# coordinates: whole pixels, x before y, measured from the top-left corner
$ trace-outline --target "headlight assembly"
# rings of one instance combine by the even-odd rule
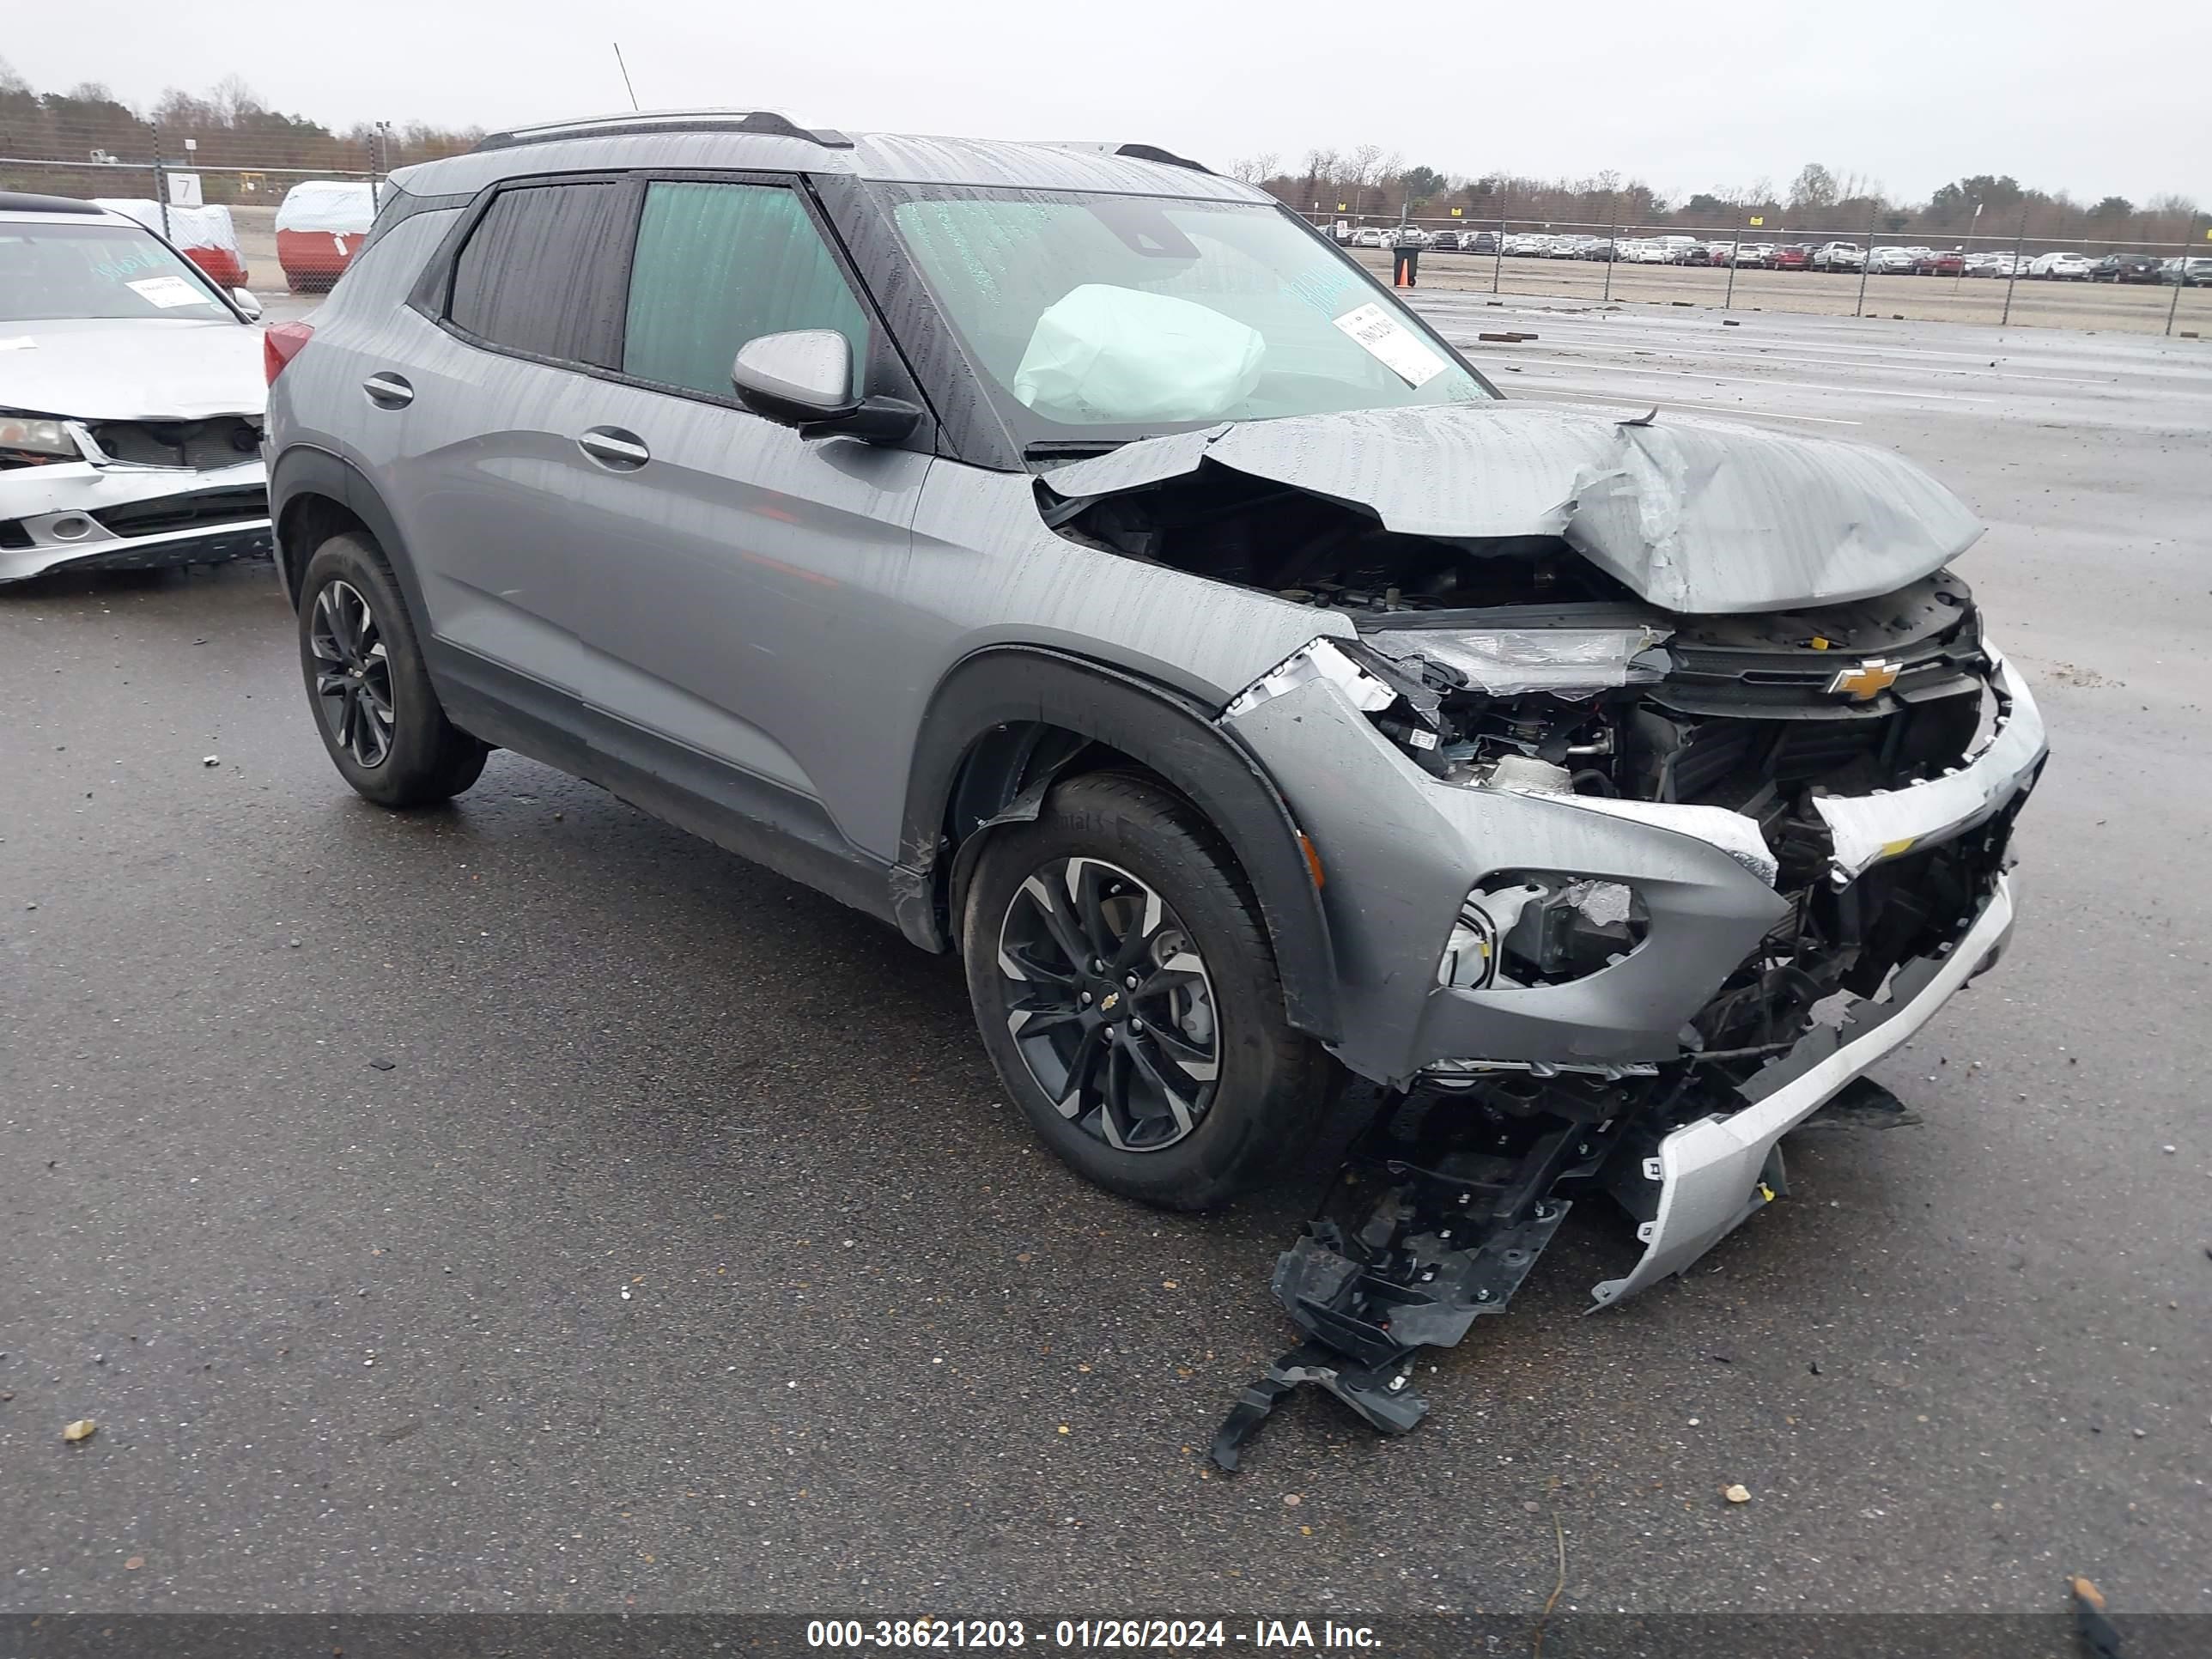
[[[34,457],[77,459],[81,453],[63,421],[29,416],[0,413],[0,449]]]

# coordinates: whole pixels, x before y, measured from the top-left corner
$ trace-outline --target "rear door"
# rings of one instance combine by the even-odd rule
[[[377,422],[392,422],[399,434],[387,501],[420,574],[434,631],[443,640],[522,678],[507,688],[516,699],[579,690],[586,673],[578,628],[580,555],[604,537],[623,532],[604,520],[599,489],[605,475],[580,443],[605,422],[598,406],[599,379],[618,361],[623,299],[639,189],[635,180],[605,176],[513,180],[477,207],[438,296],[439,332],[404,362],[374,366],[362,386]]]

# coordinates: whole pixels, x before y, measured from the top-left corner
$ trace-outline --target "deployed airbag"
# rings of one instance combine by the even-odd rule
[[[1041,313],[1015,376],[1013,393],[1026,407],[1070,422],[1180,422],[1219,418],[1249,398],[1258,380],[1266,349],[1263,336],[1243,324],[1190,300],[1096,283],[1077,287]]]

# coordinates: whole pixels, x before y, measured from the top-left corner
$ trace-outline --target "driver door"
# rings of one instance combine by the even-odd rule
[[[644,763],[665,772],[702,757],[728,769],[722,781],[732,805],[809,840],[851,843],[852,802],[839,799],[840,757],[848,753],[854,665],[878,659],[899,623],[884,596],[910,554],[912,521],[929,459],[927,426],[915,450],[837,437],[808,439],[738,405],[730,380],[737,349],[763,334],[830,328],[848,337],[858,374],[891,355],[796,179],[698,179],[647,180],[632,258],[618,375],[596,381],[591,393],[594,425],[622,434],[633,452],[597,459],[596,520],[611,532],[576,548],[577,632],[585,653],[584,699],[612,718],[602,743],[635,734]]]

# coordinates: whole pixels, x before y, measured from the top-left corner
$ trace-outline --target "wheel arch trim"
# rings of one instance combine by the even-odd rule
[[[1254,891],[1273,947],[1291,1024],[1327,1042],[1340,1037],[1335,955],[1303,839],[1282,796],[1249,750],[1189,697],[1118,669],[1047,647],[1000,645],[969,655],[947,672],[930,696],[910,773],[891,897],[902,930],[918,945],[941,951],[953,942],[958,896],[988,830],[1004,823],[1035,819],[1049,784],[1085,749],[1103,744],[1149,769],[1190,801],[1223,837]],[[1065,731],[1082,741],[1026,750],[1014,764],[992,747],[1003,733],[1042,728]]]
[[[289,598],[297,608],[300,581],[314,550],[312,546],[287,547],[287,526],[301,522],[296,510],[315,497],[335,503],[365,526],[391,568],[426,647],[429,646],[427,611],[420,583],[403,538],[389,511],[369,480],[356,466],[337,453],[313,445],[295,444],[280,453],[269,471],[270,514],[276,544],[276,567]]]

